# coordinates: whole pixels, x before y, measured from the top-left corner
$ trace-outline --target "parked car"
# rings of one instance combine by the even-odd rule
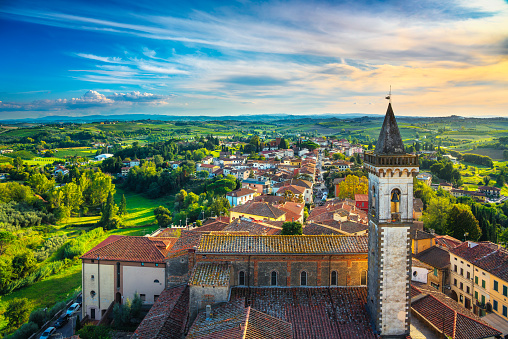
[[[82,304],[82,296],[81,294],[77,297],[76,302],[77,303],[81,306]]]
[[[55,328],[60,328],[64,326],[68,321],[69,320],[69,316],[67,314],[63,314],[65,315],[60,316],[55,323]]]
[[[56,329],[55,327],[49,327],[44,331],[40,337],[40,339],[46,339],[50,338],[51,335],[55,333]]]
[[[77,313],[79,311],[80,307],[79,303],[73,303],[68,309],[67,308],[66,315],[70,316]]]

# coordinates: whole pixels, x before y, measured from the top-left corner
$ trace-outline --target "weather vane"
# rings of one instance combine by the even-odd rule
[[[390,89],[389,93],[385,98],[385,99],[389,100],[390,104],[391,102],[391,86],[390,84]]]

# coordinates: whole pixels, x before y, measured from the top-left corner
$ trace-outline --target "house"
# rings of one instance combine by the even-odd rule
[[[435,245],[435,235],[429,233],[419,229],[413,227],[410,232],[410,236],[412,241],[412,254],[416,254],[429,248]]]
[[[262,194],[271,194],[272,190],[270,181],[262,181],[254,179],[249,178],[242,180],[242,188],[248,188],[257,191],[257,193]]]
[[[65,175],[69,174],[69,170],[67,169],[63,166],[57,166],[55,167],[54,176],[57,176],[58,174]]]
[[[245,218],[262,221],[262,220],[281,221],[285,221],[286,212],[283,211],[265,202],[248,202],[248,203],[231,208],[229,211],[230,221],[239,218]]]
[[[121,168],[121,175],[125,177],[127,177],[129,172],[132,167],[128,166],[125,166]]]
[[[135,292],[139,294],[143,303],[153,304],[165,288],[165,257],[177,238],[161,238],[111,235],[105,240],[80,257],[82,264],[82,284],[83,296],[82,319],[86,316],[93,320],[100,320],[112,302],[123,303],[127,298],[133,300]]]
[[[129,166],[131,167],[140,166],[140,160],[136,158],[132,160],[131,159]]]
[[[479,185],[478,190],[480,193],[483,193],[489,197],[492,197],[499,198],[501,190],[500,188],[488,186],[480,186]]]
[[[423,201],[419,198],[414,198],[413,201],[413,218],[414,220],[418,220],[422,217],[424,208]]]
[[[451,192],[451,191],[453,188],[452,184],[446,182],[443,182],[439,183],[439,188],[440,188],[449,192]]]
[[[432,182],[432,175],[428,173],[423,172],[419,174],[418,173],[417,178],[416,176],[417,180],[418,180],[423,182],[429,186],[431,186]]]
[[[356,207],[366,212],[368,212],[369,205],[369,201],[368,194],[355,194],[355,203]]]
[[[95,155],[95,159],[98,161],[101,161],[114,156],[113,154],[101,154],[96,156]]]
[[[254,196],[260,194],[257,191],[246,188],[243,188],[230,192],[227,193],[226,196],[230,204],[230,206],[234,207],[238,205],[244,204],[249,201],[253,200]]]
[[[427,277],[428,281],[427,284],[431,286],[444,293],[448,291],[446,289],[450,284],[450,275],[449,271],[450,267],[450,255],[447,249],[436,246],[433,246],[420,252],[412,257],[428,265],[432,268]]]
[[[214,172],[219,169],[220,169],[220,166],[209,164],[200,164],[198,163],[196,167],[196,170],[197,172],[202,171],[207,171],[209,174],[209,176]]]

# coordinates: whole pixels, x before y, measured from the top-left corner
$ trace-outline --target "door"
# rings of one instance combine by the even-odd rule
[[[90,317],[91,319],[95,319],[96,315],[95,314],[95,308],[91,308],[93,309],[90,309]]]
[[[470,309],[471,307],[471,300],[469,298],[465,298],[465,308]]]
[[[121,293],[119,292],[116,293],[116,297],[115,299],[116,303],[121,304],[122,304],[122,302]]]

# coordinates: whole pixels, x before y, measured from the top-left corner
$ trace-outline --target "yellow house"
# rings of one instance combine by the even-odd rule
[[[260,221],[285,221],[286,212],[283,211],[265,202],[250,202],[245,204],[237,206],[229,210],[230,216],[230,221],[242,217]]]
[[[296,166],[300,167],[301,165],[301,159],[292,158],[291,160],[291,164],[292,166]]]
[[[425,250],[435,245],[436,244],[434,235],[421,230],[415,229],[414,228],[411,232],[412,246],[412,254],[416,254]]]

